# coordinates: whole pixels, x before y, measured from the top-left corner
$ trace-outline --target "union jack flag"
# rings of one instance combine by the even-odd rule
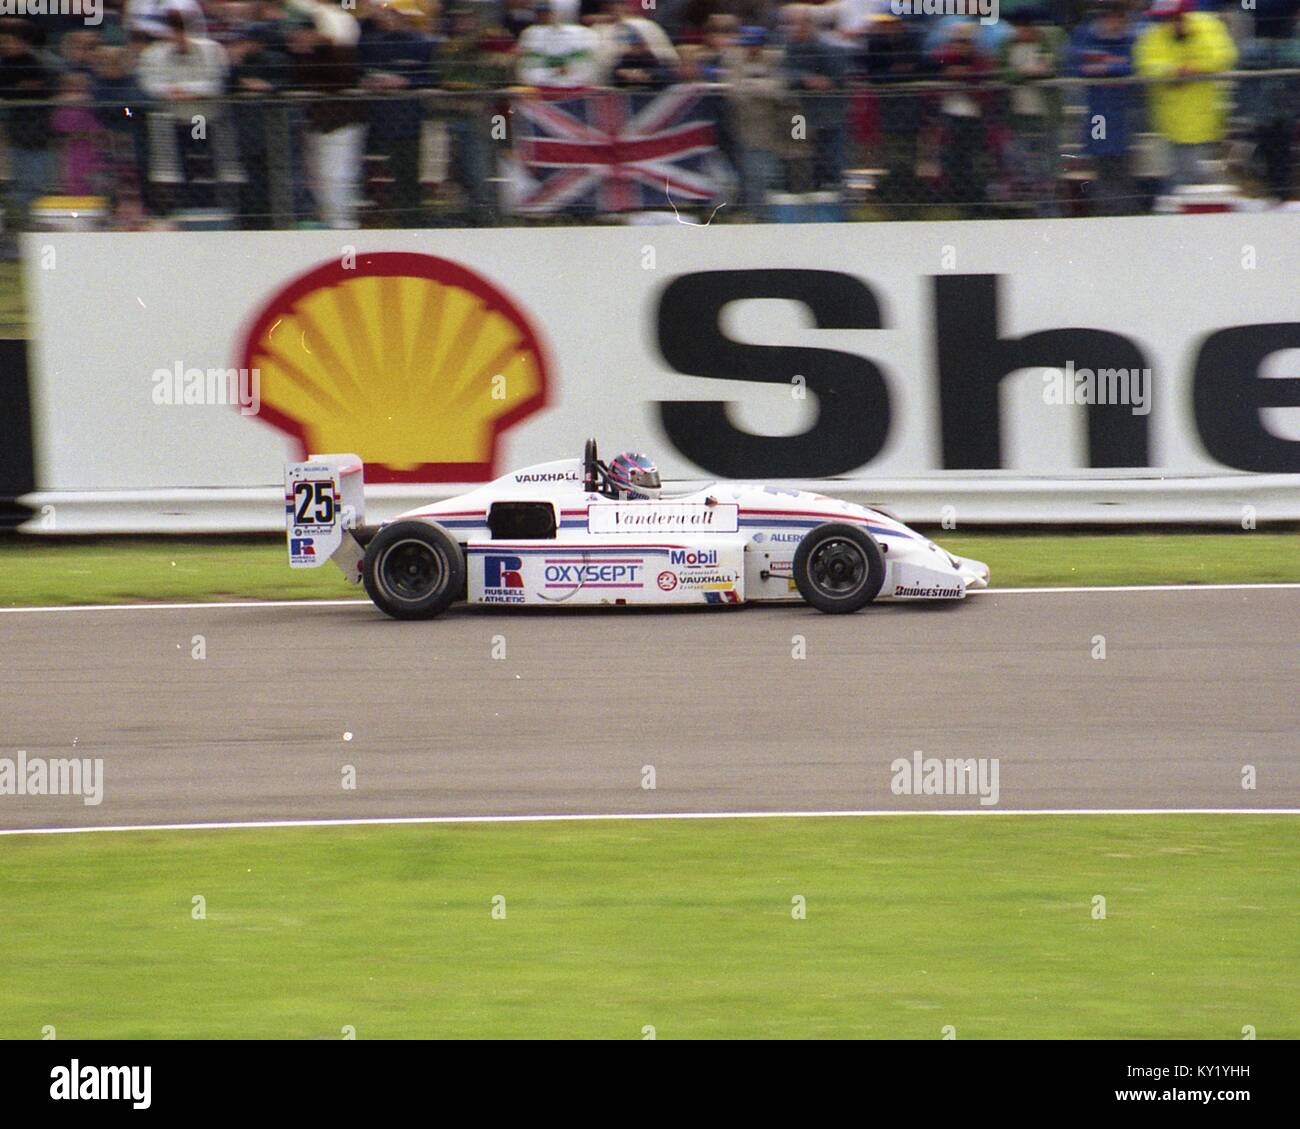
[[[571,211],[618,212],[680,203],[697,204],[718,198],[728,171],[718,152],[713,116],[715,100],[702,86],[680,85],[658,93],[596,92],[553,99],[522,99],[514,102],[517,118],[515,156],[524,174],[515,206],[518,211],[552,212]]]

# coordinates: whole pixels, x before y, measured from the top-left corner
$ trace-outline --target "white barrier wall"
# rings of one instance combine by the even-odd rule
[[[668,478],[836,479],[835,493],[889,505],[910,521],[1237,521],[1248,504],[1260,522],[1300,517],[1300,317],[1294,286],[1298,221],[1283,214],[955,223],[324,232],[63,234],[26,236],[27,287],[34,314],[32,381],[38,517],[30,526],[60,532],[278,529],[282,462],[313,452],[357,450],[365,460],[375,516],[527,464],[578,453],[590,434],[610,453],[625,446],[653,453]]]

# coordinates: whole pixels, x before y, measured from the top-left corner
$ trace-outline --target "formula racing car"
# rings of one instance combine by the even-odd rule
[[[987,565],[956,556],[881,511],[814,493],[743,482],[716,482],[681,495],[664,494],[655,465],[643,455],[625,453],[605,464],[590,439],[582,458],[552,461],[513,472],[458,497],[419,507],[378,526],[365,526],[363,463],[356,455],[318,455],[286,467],[285,500],[291,568],[311,568],[332,560],[384,612],[398,619],[429,619],[458,601],[484,605],[725,605],[802,600],[823,612],[847,614],[878,600],[954,600],[988,584]]]

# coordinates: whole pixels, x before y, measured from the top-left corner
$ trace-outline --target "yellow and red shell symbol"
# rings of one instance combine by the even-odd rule
[[[385,252],[325,263],[292,281],[267,302],[245,335],[239,367],[260,372],[261,419],[299,440],[302,455],[355,450],[365,463],[368,482],[474,482],[495,477],[498,435],[546,405],[549,381],[545,353],[537,334],[515,302],[485,279],[460,264],[426,254]]]

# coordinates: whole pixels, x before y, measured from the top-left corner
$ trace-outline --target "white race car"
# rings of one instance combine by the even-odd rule
[[[582,459],[559,460],[522,469],[452,499],[419,507],[378,526],[364,526],[363,462],[356,455],[320,455],[286,467],[286,509],[290,563],[293,568],[317,567],[332,559],[388,615],[405,620],[433,617],[455,603],[537,606],[735,604],[803,601],[826,613],[854,612],[877,600],[959,599],[988,583],[987,565],[952,555],[897,520],[877,510],[818,494],[741,482],[717,482],[685,494],[636,497],[620,487],[591,440]]]

